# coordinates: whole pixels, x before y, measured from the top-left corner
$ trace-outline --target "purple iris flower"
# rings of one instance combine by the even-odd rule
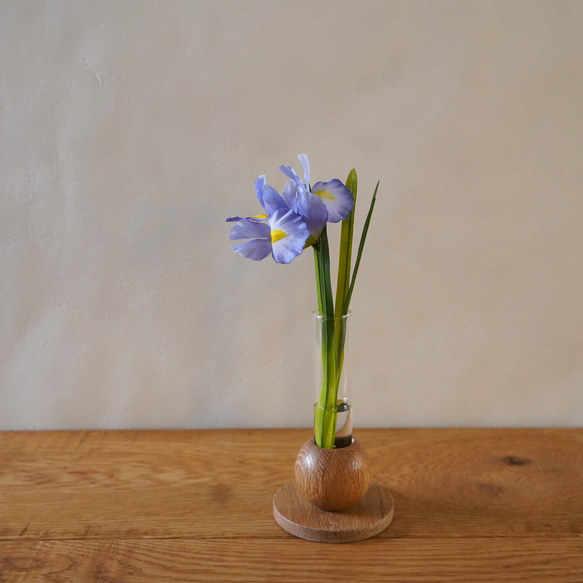
[[[230,240],[248,239],[248,241],[230,247],[244,257],[255,260],[262,260],[271,253],[277,263],[289,263],[303,251],[304,247],[314,244],[318,239],[327,222],[338,222],[347,218],[352,211],[354,204],[353,196],[347,187],[338,179],[327,182],[318,182],[310,188],[310,169],[308,157],[301,153],[298,158],[304,170],[304,178],[303,182],[291,166],[280,166],[280,170],[291,179],[284,188],[281,195],[267,183],[264,175],[260,176],[255,183],[257,197],[266,214],[253,217],[233,217],[226,220],[238,223],[231,229]]]
[[[260,176],[255,185],[258,199],[267,214],[248,218],[234,217],[226,220],[238,222],[230,231],[230,240],[249,239],[245,242],[230,247],[244,257],[258,261],[264,259],[271,253],[275,261],[279,263],[289,263],[302,252],[306,241],[309,236],[309,230],[301,216],[292,210],[288,206],[276,190],[265,182],[265,176]]]
[[[311,236],[317,239],[327,222],[338,222],[347,218],[354,208],[354,200],[351,192],[338,178],[328,182],[318,182],[310,189],[310,169],[308,157],[304,154],[300,154],[298,158],[304,170],[304,179],[303,183],[292,167],[282,165],[279,169],[291,179],[283,189],[281,197],[290,208],[303,217],[309,227]]]

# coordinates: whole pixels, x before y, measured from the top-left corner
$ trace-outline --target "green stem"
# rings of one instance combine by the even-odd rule
[[[334,310],[330,274],[330,267],[329,248],[326,229],[324,229],[317,244],[314,248],[314,253],[320,322],[321,349],[322,383],[318,400],[315,410],[315,442],[319,447],[328,448],[333,448],[334,444],[337,412],[336,407],[338,387],[337,362],[337,354],[335,350],[335,329]]]

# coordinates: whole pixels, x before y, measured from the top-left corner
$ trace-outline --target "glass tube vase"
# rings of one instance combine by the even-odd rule
[[[352,410],[349,396],[347,329],[350,313],[340,317],[326,317],[314,312],[315,330],[315,384],[317,392],[314,407],[314,442],[319,447],[329,449],[337,449],[350,446],[353,440],[352,435],[353,426],[352,419]]]

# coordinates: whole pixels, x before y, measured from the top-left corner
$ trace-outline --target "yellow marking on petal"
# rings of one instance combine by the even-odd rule
[[[330,200],[334,200],[336,199],[335,195],[328,191],[324,190],[319,190],[314,192],[316,195],[323,199]]]
[[[273,244],[283,239],[289,235],[284,231],[280,229],[274,229],[272,230],[271,231],[271,240],[272,244]]]
[[[268,218],[267,214],[260,214],[262,215],[253,216],[255,217],[251,217],[249,218],[258,219],[266,219]]]

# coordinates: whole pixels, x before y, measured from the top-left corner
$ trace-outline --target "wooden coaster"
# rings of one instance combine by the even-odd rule
[[[388,489],[373,481],[368,491],[360,501],[345,510],[332,512],[322,510],[308,502],[297,490],[293,480],[281,488],[276,494],[273,500],[273,514],[276,522],[287,532],[302,539],[319,542],[334,543],[343,543],[360,541],[375,536],[384,530],[392,521],[394,514],[394,502]]]

